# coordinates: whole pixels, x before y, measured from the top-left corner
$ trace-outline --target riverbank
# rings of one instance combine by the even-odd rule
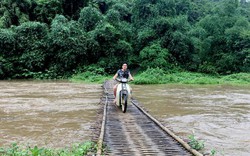
[[[155,69],[149,69],[134,75],[134,79],[136,79],[131,83],[136,84],[201,84],[199,85],[208,84],[214,85],[217,84],[238,85],[250,85],[250,73],[241,73],[226,75],[210,75],[201,73],[183,72],[176,72],[168,73],[161,69],[157,68]],[[113,75],[106,75],[96,74],[89,71],[86,72],[74,75],[70,78],[70,81],[75,82],[101,83],[105,80],[107,79],[111,79]]]
[[[34,146],[34,147],[18,145],[19,144],[14,143],[9,147],[0,147],[0,155],[3,156],[41,156],[39,155],[53,156],[57,155],[66,156],[72,155],[77,156],[90,155],[94,153],[96,153],[96,143],[89,141],[85,141],[87,142],[72,145],[72,147],[70,148],[53,149],[41,147]]]

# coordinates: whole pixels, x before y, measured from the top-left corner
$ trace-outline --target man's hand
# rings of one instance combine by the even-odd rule
[[[118,76],[117,72],[113,77],[113,81],[114,79],[115,81]]]

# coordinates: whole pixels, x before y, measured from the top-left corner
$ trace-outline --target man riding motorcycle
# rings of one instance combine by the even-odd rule
[[[129,70],[127,68],[127,63],[125,63],[122,65],[122,69],[119,69],[114,76],[113,79],[116,80],[116,78],[117,78],[122,79],[120,78],[125,78],[129,80],[134,80],[134,79],[131,74]],[[116,96],[117,87],[119,83],[117,83],[113,88],[115,98]],[[114,102],[115,104],[115,99]]]

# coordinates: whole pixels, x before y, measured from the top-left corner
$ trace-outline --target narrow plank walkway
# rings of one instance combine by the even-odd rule
[[[167,156],[189,156],[193,154],[188,151],[179,143],[141,111],[133,104],[129,104],[126,113],[122,113],[122,111],[118,107],[113,104],[114,97],[112,87],[113,89],[114,81],[106,81],[103,86],[106,91],[107,101],[107,112],[105,121],[104,138],[104,143],[108,149],[105,154],[115,156],[121,155],[124,156],[151,155],[158,156],[162,155]]]

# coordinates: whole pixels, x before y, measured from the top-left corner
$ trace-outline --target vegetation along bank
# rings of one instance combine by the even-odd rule
[[[234,74],[221,78],[225,80],[237,77],[246,79],[250,70],[250,3],[243,0],[196,0],[192,1],[186,0],[88,0],[82,1],[60,0],[0,0],[0,79],[34,78],[41,79],[68,78],[74,74],[83,73],[83,77],[87,76],[90,68],[101,69],[99,74],[106,75],[114,74],[124,61],[128,63],[130,69],[139,69],[138,79],[133,83],[159,83],[187,81],[178,77],[195,77],[194,79],[188,78],[192,84],[195,79],[199,83],[219,83],[215,76]],[[164,72],[165,76],[158,80],[153,77],[147,80],[148,72]],[[203,74],[208,74],[209,79],[202,80]],[[146,70],[149,68],[154,70]]]

